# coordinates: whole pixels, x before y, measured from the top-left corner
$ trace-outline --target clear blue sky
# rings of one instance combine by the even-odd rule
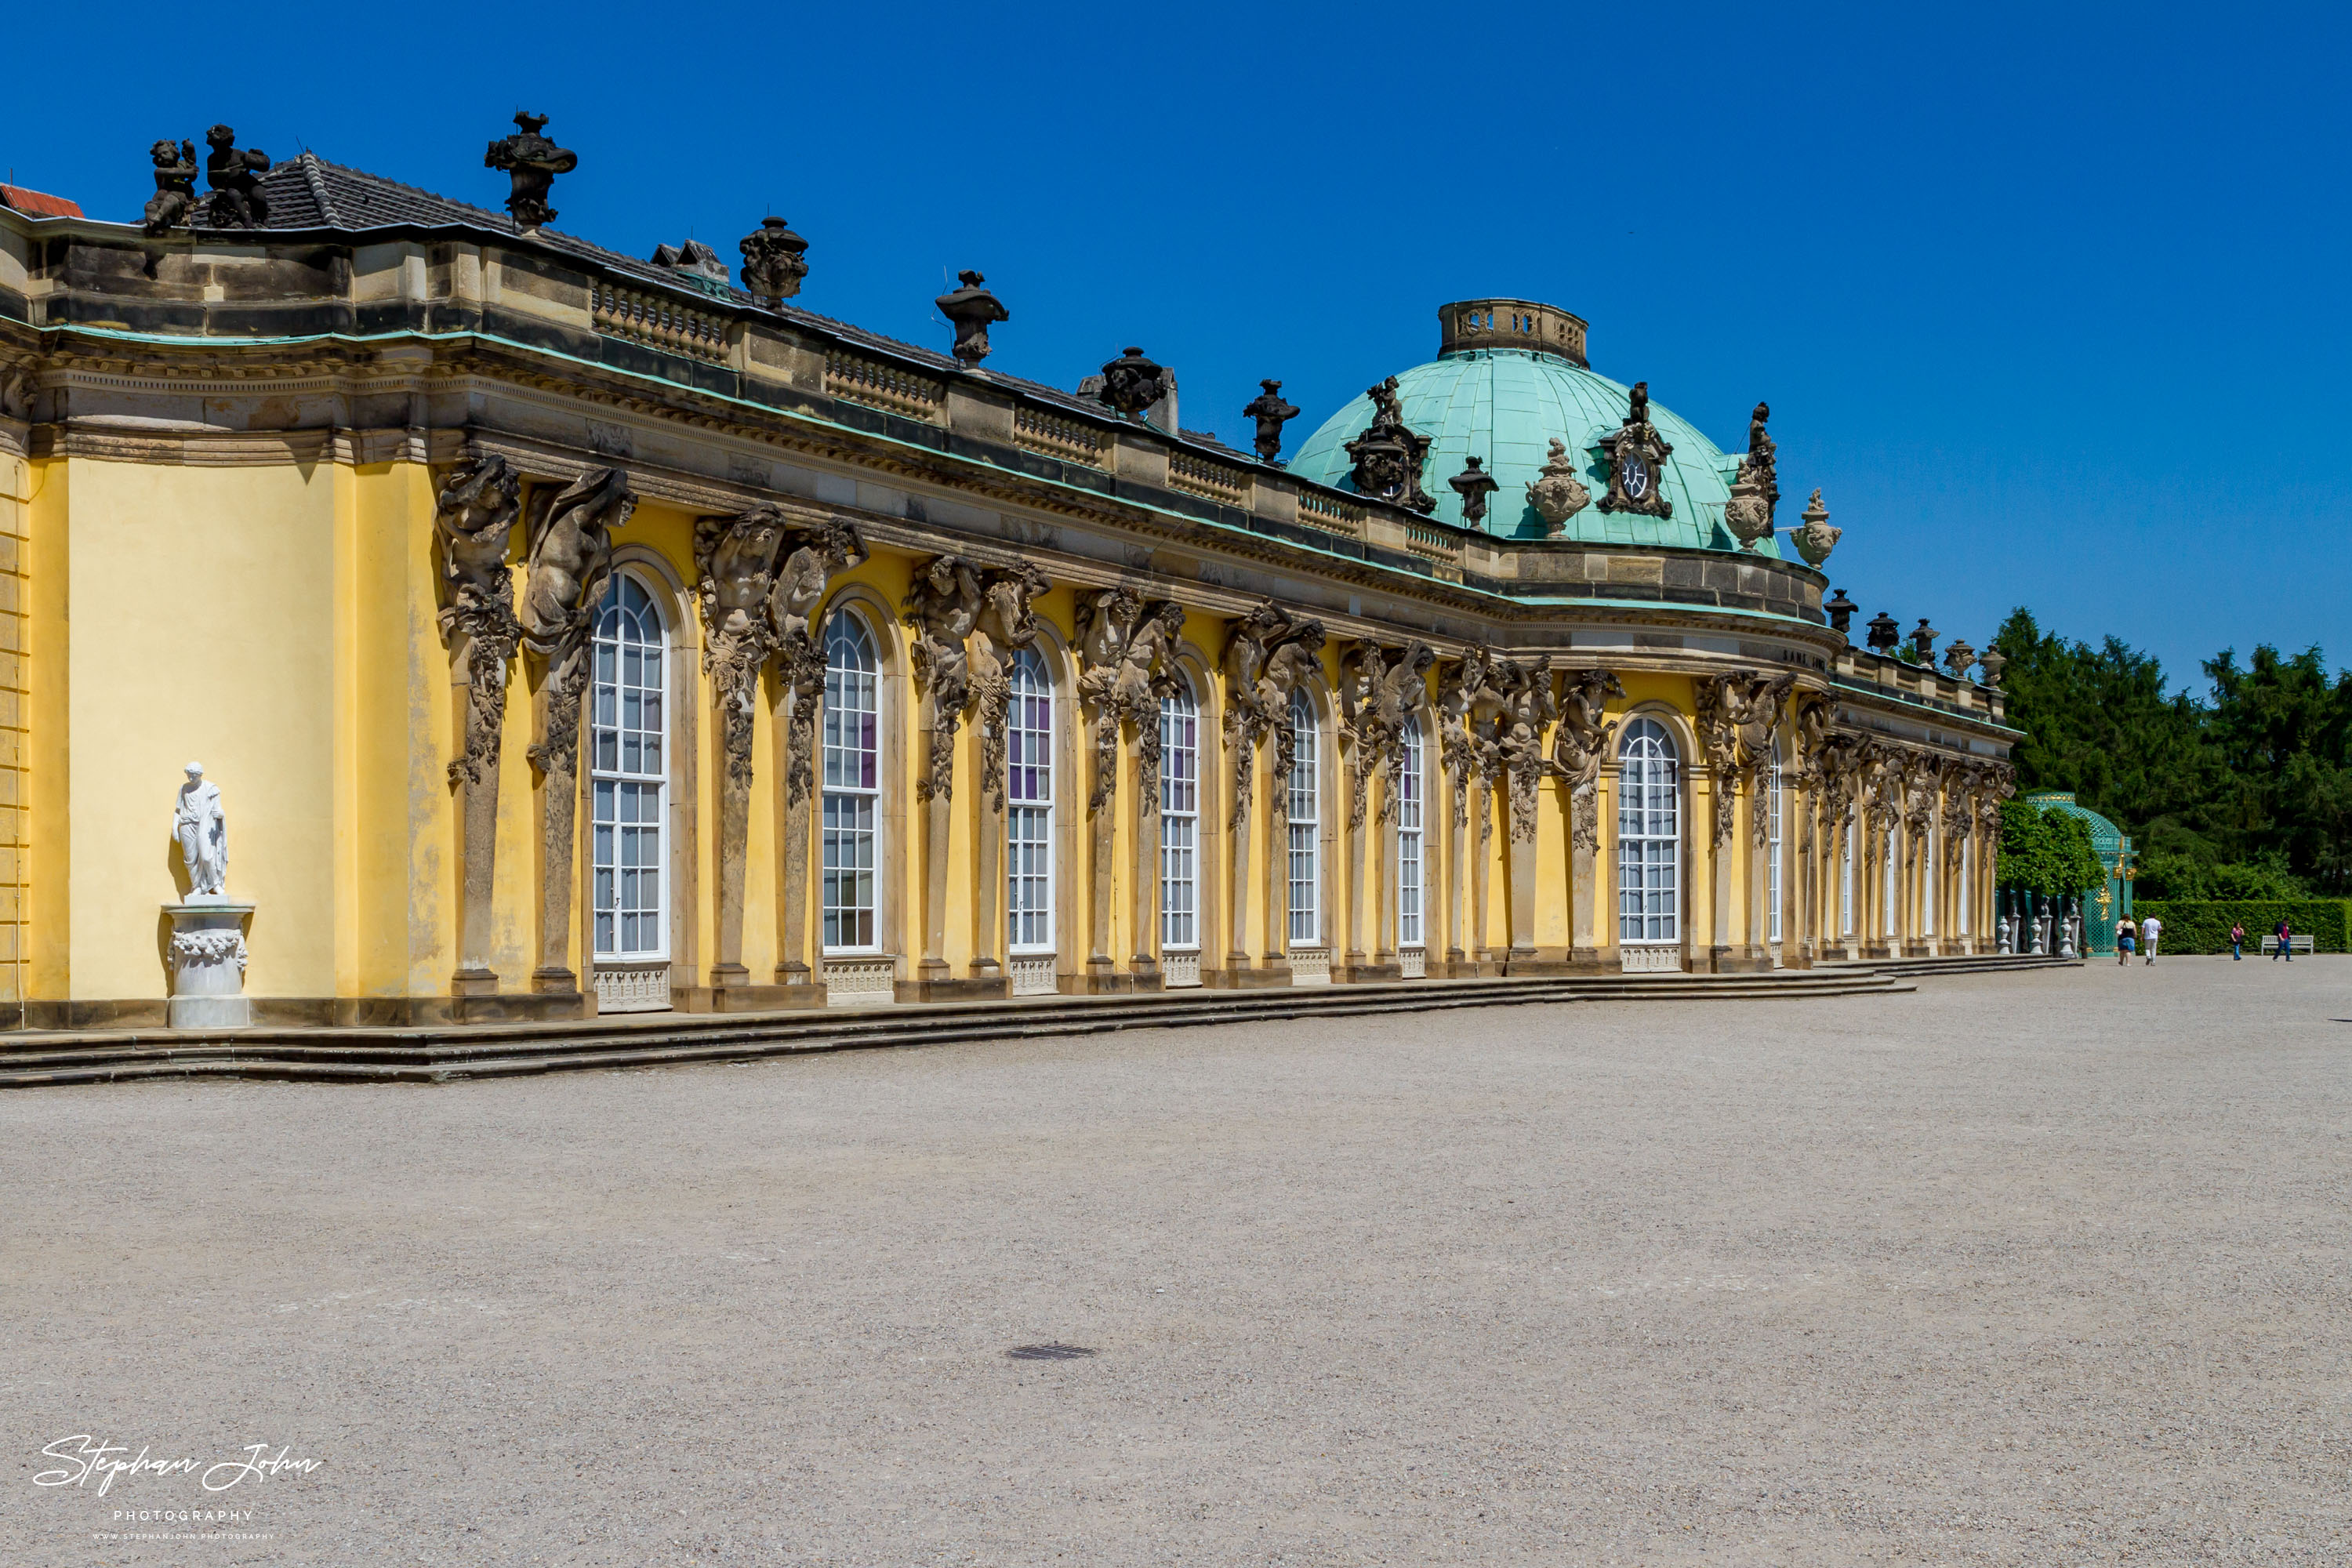
[[[1596,368],[1632,380],[1731,448],[1759,395],[1773,403],[1787,510],[1818,485],[1845,534],[1831,572],[1861,605],[1982,640],[2015,603],[2071,637],[2122,636],[2194,683],[2198,658],[2266,640],[2352,663],[2347,481],[2347,7],[1767,6],[788,5],[399,7],[262,4],[227,13],[126,5],[107,11],[108,51],[53,49],[15,72],[0,163],[100,216],[133,218],[152,186],[145,147],[224,120],[273,156],[314,152],[490,206],[504,188],[480,157],[518,105],[542,110],[582,166],[557,183],[558,226],[637,255],[692,233],[724,254],[772,208],[812,241],[807,307],[942,347],[929,303],[958,267],[981,267],[1012,310],[991,366],[1066,386],[1134,342],[1181,373],[1185,423],[1241,441],[1258,376],[1281,376],[1306,433],[1374,379],[1433,356],[1438,303],[1484,294],[1540,298],[1589,318]]]

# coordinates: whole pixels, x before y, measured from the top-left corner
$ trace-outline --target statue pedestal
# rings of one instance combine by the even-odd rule
[[[173,922],[171,953],[173,972],[172,994],[167,1004],[168,1024],[173,1028],[235,1028],[251,1026],[251,1003],[243,994],[247,952],[243,931],[244,922],[257,906],[224,900],[163,905]]]

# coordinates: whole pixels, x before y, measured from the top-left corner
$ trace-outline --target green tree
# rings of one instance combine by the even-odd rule
[[[2202,664],[2210,692],[2202,700],[2185,690],[2168,694],[2159,661],[2110,637],[2096,647],[2044,632],[2021,606],[2003,625],[1994,640],[2010,662],[2004,678],[2010,721],[2028,732],[2014,754],[2021,789],[2063,788],[2132,833],[2149,882],[2173,895],[2271,897],[2352,892],[2352,670],[2330,676],[2318,647],[2287,658],[2263,644],[2242,668],[2231,649]]]

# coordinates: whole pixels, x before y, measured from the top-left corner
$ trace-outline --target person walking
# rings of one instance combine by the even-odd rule
[[[2233,962],[2242,961],[2242,946],[2245,937],[2245,931],[2242,922],[2234,923],[2230,933]]]
[[[2135,950],[2137,931],[2137,927],[2130,915],[2126,914],[2119,921],[2116,927],[2116,947],[2119,965],[2127,964]]]
[[[2152,915],[2140,923],[2140,939],[2146,964],[2152,965],[2157,955],[2158,945],[2162,928],[2160,917]]]
[[[2283,956],[2291,963],[2293,932],[2290,920],[2283,915],[2278,922],[2274,934],[2276,945],[2273,953],[2273,962]]]

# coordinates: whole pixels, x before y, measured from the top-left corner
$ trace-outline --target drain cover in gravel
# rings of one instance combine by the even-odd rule
[[[1097,1352],[1092,1349],[1054,1342],[1013,1347],[1006,1352],[1010,1358],[1023,1360],[1072,1360],[1094,1356]]]

